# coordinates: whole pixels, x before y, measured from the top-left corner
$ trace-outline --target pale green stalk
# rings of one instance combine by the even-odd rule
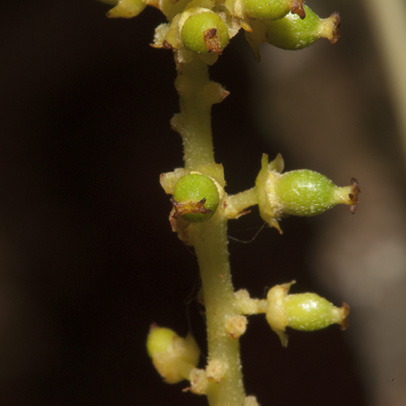
[[[210,382],[207,391],[207,395],[210,406],[240,406],[244,404],[245,396],[242,378],[239,344],[238,338],[232,338],[226,333],[225,320],[229,317],[235,315],[234,289],[232,284],[227,243],[227,220],[223,210],[219,210],[210,221],[190,226],[190,233],[198,260],[201,276],[206,314],[208,349],[208,362],[215,360],[225,366],[225,376],[218,382]],[[180,98],[180,105],[181,113],[175,116],[173,123],[174,127],[179,131],[183,138],[185,167],[190,170],[195,170],[203,165],[214,165],[214,158],[211,129],[211,106],[217,99],[221,100],[218,92],[219,86],[209,81],[207,65],[196,56],[191,63],[179,65],[176,85]]]
[[[210,384],[207,394],[210,406],[238,406],[243,405],[245,396],[242,378],[239,344],[238,338],[233,338],[228,335],[225,328],[225,321],[236,314],[234,308],[234,292],[231,277],[227,244],[227,220],[217,215],[212,221],[200,224],[198,228],[199,232],[195,246],[196,254],[198,258],[202,282],[206,314],[207,334],[209,351],[208,358],[209,363],[213,359],[222,361],[226,367],[225,377],[221,382]]]
[[[191,62],[178,65],[178,74],[175,85],[180,97],[180,107],[181,113],[175,116],[172,122],[174,126],[180,133],[183,139],[185,169],[194,170],[201,165],[214,163],[214,157],[211,126],[211,109],[212,103],[206,95],[206,88],[209,83],[208,66],[195,56]]]

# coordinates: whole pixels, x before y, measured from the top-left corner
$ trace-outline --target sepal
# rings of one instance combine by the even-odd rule
[[[279,226],[278,219],[280,216],[280,208],[278,202],[271,197],[274,196],[274,186],[284,167],[284,162],[282,157],[279,153],[273,162],[269,163],[268,154],[263,154],[261,161],[261,169],[256,179],[257,198],[260,216],[268,225],[277,229],[282,235],[282,231]]]

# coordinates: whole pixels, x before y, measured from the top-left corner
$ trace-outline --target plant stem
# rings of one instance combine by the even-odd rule
[[[180,133],[183,139],[184,156],[185,168],[192,170],[201,165],[208,164],[214,162],[214,157],[211,126],[211,118],[210,114],[212,102],[205,95],[205,86],[209,83],[208,66],[196,57],[189,63],[183,63],[178,66],[178,74],[175,85],[180,97],[180,107],[181,113],[175,116],[173,124]]]
[[[219,208],[211,220],[203,223],[191,224],[188,229],[197,255],[201,275],[206,313],[208,348],[208,358],[209,366],[212,361],[219,362],[225,369],[224,375],[216,382],[210,382],[206,393],[210,406],[243,406],[245,397],[242,379],[239,345],[238,339],[230,337],[226,331],[225,322],[229,316],[237,315],[234,297],[234,289],[232,284],[227,243],[227,220],[223,209]],[[195,170],[203,166],[215,165],[211,129],[211,105],[224,99],[225,92],[219,85],[209,81],[207,65],[196,56],[190,62],[178,64],[178,75],[175,85],[180,97],[180,114],[176,115],[172,121],[173,126],[181,135],[183,139],[185,168],[189,170]]]
[[[228,196],[226,201],[227,205],[225,210],[226,214],[229,219],[237,218],[246,213],[246,210],[251,206],[258,204],[257,189],[254,187],[244,191],[237,194]]]
[[[235,315],[234,289],[232,284],[227,245],[227,221],[221,216],[216,216],[211,220],[199,225],[199,234],[195,245],[195,249],[199,264],[202,282],[206,315],[207,331],[209,352],[208,356],[209,362],[213,360],[219,360],[223,362],[226,368],[226,373],[221,382],[210,384],[207,394],[210,406],[243,406],[245,396],[242,379],[239,343],[238,339],[230,337],[226,332],[225,325],[227,318]]]

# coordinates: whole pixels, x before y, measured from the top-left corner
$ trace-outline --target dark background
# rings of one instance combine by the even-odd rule
[[[158,10],[147,8],[140,17],[127,21],[104,18],[108,7],[95,1],[48,0],[2,2],[0,33],[1,132],[0,141],[0,401],[2,405],[205,405],[207,399],[182,392],[184,383],[173,386],[162,383],[145,352],[145,337],[152,322],[171,327],[184,336],[191,327],[204,351],[205,345],[203,318],[195,298],[200,285],[194,255],[172,234],[167,220],[171,204],[159,186],[159,174],[182,165],[181,138],[170,129],[169,120],[179,109],[173,84],[175,73],[171,52],[150,48],[155,26],[164,21]],[[241,342],[247,393],[256,395],[261,405],[372,406],[370,389],[351,340],[335,327],[311,334],[291,332],[289,348],[284,350],[262,317],[253,317]],[[225,165],[230,194],[251,187],[258,171],[262,152],[290,154],[288,170],[306,165],[320,171],[328,159],[313,160],[305,157],[306,147],[280,139],[285,127],[289,132],[290,119],[275,120],[281,112],[274,106],[275,127],[259,117],[257,67],[241,34],[232,41],[211,74],[231,92],[230,97],[214,108],[213,126],[217,160]],[[230,250],[236,288],[248,288],[251,294],[262,298],[269,286],[300,278],[296,291],[316,290],[338,304],[346,298],[316,279],[309,256],[321,220],[286,219],[283,224],[284,236],[265,228],[250,245],[230,239]],[[369,33],[359,5],[343,6],[342,17],[345,22],[342,42],[336,48],[323,41],[314,55],[327,52],[331,62],[330,80],[340,80],[340,70],[351,77],[365,116],[359,120],[371,127],[385,127],[393,134],[384,145],[370,147],[380,151],[382,161],[392,162],[395,181],[404,182],[402,158],[384,81],[371,91],[371,86],[382,73],[372,41],[366,51],[362,46]],[[230,224],[230,235],[243,241],[250,240],[263,224],[254,209],[254,214]],[[285,104],[294,99],[278,88],[284,83],[302,83],[298,73],[284,81],[276,77],[266,86]],[[351,166],[358,158],[344,153],[341,157],[349,169],[338,181],[345,184],[353,175]],[[373,72],[366,74],[360,58],[368,54],[375,63]],[[344,227],[349,227],[354,218],[341,208]],[[333,120],[344,121],[346,108]],[[309,91],[317,99],[317,82]],[[301,120],[301,128],[306,133],[307,123]],[[332,5],[341,11],[340,3]]]

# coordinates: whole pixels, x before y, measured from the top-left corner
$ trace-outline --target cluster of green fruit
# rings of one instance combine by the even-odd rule
[[[280,155],[272,162],[268,164],[268,156],[264,154],[262,160],[262,167],[256,179],[256,195],[261,217],[271,226],[279,229],[278,220],[287,215],[302,216],[312,216],[320,214],[338,204],[345,204],[350,205],[351,211],[355,212],[358,201],[359,187],[354,178],[350,186],[338,187],[324,175],[310,170],[296,170],[282,173],[283,162]],[[212,178],[200,173],[190,173],[180,178],[174,186],[172,200],[177,216],[181,216],[185,220],[192,223],[206,221],[210,219],[216,211],[219,205],[221,192],[221,186]]]
[[[242,28],[245,32],[247,39],[255,54],[259,56],[258,45],[262,43],[268,43],[284,49],[300,49],[310,45],[320,38],[327,38],[332,43],[336,43],[339,37],[338,28],[340,21],[338,14],[334,13],[326,19],[321,18],[308,7],[304,5],[302,0],[180,0],[175,2],[170,0],[100,0],[116,6],[108,13],[108,17],[118,17],[129,18],[137,16],[148,4],[161,10],[169,22],[157,27],[154,43],[156,47],[170,48],[177,51],[185,49],[200,54],[221,54],[233,36]]]
[[[349,310],[349,306],[344,302],[341,308],[335,306],[324,298],[314,293],[289,294],[289,289],[294,282],[274,286],[269,291],[265,300],[247,299],[257,308],[249,313],[265,313],[266,319],[270,326],[278,335],[283,346],[287,347],[288,339],[286,332],[287,327],[300,331],[314,331],[322,329],[334,324],[339,324],[343,330],[347,327]],[[171,329],[155,325],[151,326],[147,341],[147,351],[160,375],[169,383],[176,383],[186,379],[192,381],[191,391],[195,393],[204,393],[204,383],[201,378],[198,385],[192,383],[200,374],[196,369],[199,361],[200,351],[194,339],[190,334],[185,338],[180,337]],[[241,296],[238,304],[244,313],[244,299],[240,300],[244,295],[240,291],[236,293],[236,297]],[[265,306],[261,310],[261,302],[265,302]]]

